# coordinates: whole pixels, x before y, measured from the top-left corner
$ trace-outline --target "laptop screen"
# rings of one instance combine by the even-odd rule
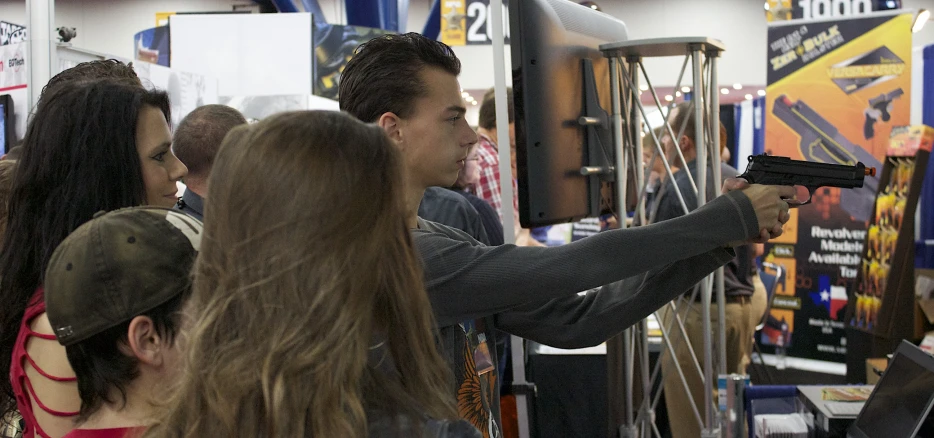
[[[934,358],[921,351],[911,344],[903,342],[857,418],[852,431],[855,436],[874,438],[908,437],[915,433],[920,423],[928,413],[934,393]]]

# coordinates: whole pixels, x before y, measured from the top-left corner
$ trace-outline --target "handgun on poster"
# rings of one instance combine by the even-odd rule
[[[801,100],[794,102],[785,94],[774,100],[773,113],[783,122],[797,133],[801,138],[799,146],[802,154],[807,160],[813,162],[854,166],[861,162],[866,168],[881,168],[881,162],[861,147],[850,142],[831,124]],[[841,191],[840,206],[855,219],[859,221],[867,221],[872,213],[879,182],[878,176],[872,174],[859,189]]]
[[[874,126],[877,121],[888,122],[891,118],[891,114],[893,107],[893,100],[900,97],[905,93],[902,89],[898,88],[886,94],[882,94],[874,98],[869,100],[869,106],[864,112],[865,116],[864,129],[864,136],[867,140],[873,138],[875,134]]]
[[[865,176],[875,176],[876,168],[867,168],[864,164],[859,162],[854,165],[843,165],[794,160],[786,157],[763,155],[750,156],[746,171],[738,177],[745,179],[752,184],[799,186],[805,187],[809,193],[808,199],[790,205],[798,206],[810,203],[814,193],[819,187],[834,187],[852,189],[864,187]]]

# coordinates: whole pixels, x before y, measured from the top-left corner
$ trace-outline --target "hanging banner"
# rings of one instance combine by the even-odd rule
[[[776,21],[796,19],[842,19],[855,16],[869,14],[875,11],[895,10],[901,8],[901,0],[876,1],[872,0],[767,0],[765,4],[767,21]]]
[[[141,61],[161,65],[166,67],[170,67],[170,31],[169,26],[160,26],[139,32],[134,35],[134,60]]]
[[[765,149],[767,153],[799,160],[852,165],[858,162],[881,170],[892,127],[909,125],[912,14],[875,13],[858,17],[826,20],[795,20],[770,24],[768,31],[768,84],[766,92]],[[844,363],[846,354],[845,314],[848,296],[853,293],[869,220],[878,186],[878,177],[867,177],[863,188],[848,190],[823,188],[814,193],[812,204],[794,210],[785,234],[768,246],[765,260],[784,266],[784,283],[779,285],[769,322],[761,337],[763,345],[776,345],[781,339],[789,356]]]
[[[339,81],[342,71],[353,55],[357,46],[372,39],[395,32],[387,30],[358,26],[337,25],[313,23],[314,37],[314,48],[313,69],[314,75],[313,94],[319,96],[334,100],[338,100]]]
[[[26,28],[20,25],[4,21],[0,21],[0,46],[2,46],[21,43],[26,41]]]
[[[218,89],[218,80],[212,77],[173,69],[156,64],[144,62],[135,62],[133,68],[146,88],[162,90],[168,93],[171,106],[171,126],[176,126],[189,113],[198,107],[209,104],[219,104]]]
[[[441,41],[450,46],[475,45],[488,45],[492,43],[492,19],[491,6],[489,0],[443,0],[441,12],[441,30],[440,35]],[[505,42],[509,44],[509,28],[508,1],[503,0],[503,14]]]
[[[25,59],[25,55],[27,52],[27,43],[22,42],[18,43],[0,46],[0,93],[13,89],[24,88],[26,87],[28,77]]]

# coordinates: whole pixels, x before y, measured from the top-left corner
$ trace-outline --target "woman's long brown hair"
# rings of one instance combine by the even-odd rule
[[[367,412],[377,411],[405,415],[419,423],[425,417],[456,419],[448,370],[434,343],[430,306],[405,222],[401,159],[381,130],[337,112],[307,111],[278,114],[253,125],[237,127],[225,138],[210,176],[202,248],[194,270],[193,296],[186,309],[189,328],[183,333],[184,363],[177,389],[160,421],[148,431],[147,436],[194,437],[367,436]]]

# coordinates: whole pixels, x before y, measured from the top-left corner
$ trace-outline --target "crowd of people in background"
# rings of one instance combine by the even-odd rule
[[[308,111],[281,113],[252,124],[231,108],[208,104],[187,115],[172,131],[169,96],[142,84],[130,66],[113,60],[84,63],[56,75],[42,91],[21,145],[0,161],[0,301],[0,376],[0,407],[7,436],[39,437],[400,436],[494,438],[513,435],[501,419],[500,400],[507,333],[561,348],[600,344],[651,313],[736,256],[732,248],[780,236],[794,190],[727,180],[723,195],[688,214],[654,226],[613,230],[561,247],[542,247],[518,227],[517,241],[530,246],[504,245],[492,94],[485,98],[480,135],[467,123],[458,80],[461,64],[448,46],[417,34],[383,36],[360,46],[340,77],[340,112]],[[188,185],[181,199],[176,196],[180,180]]]

